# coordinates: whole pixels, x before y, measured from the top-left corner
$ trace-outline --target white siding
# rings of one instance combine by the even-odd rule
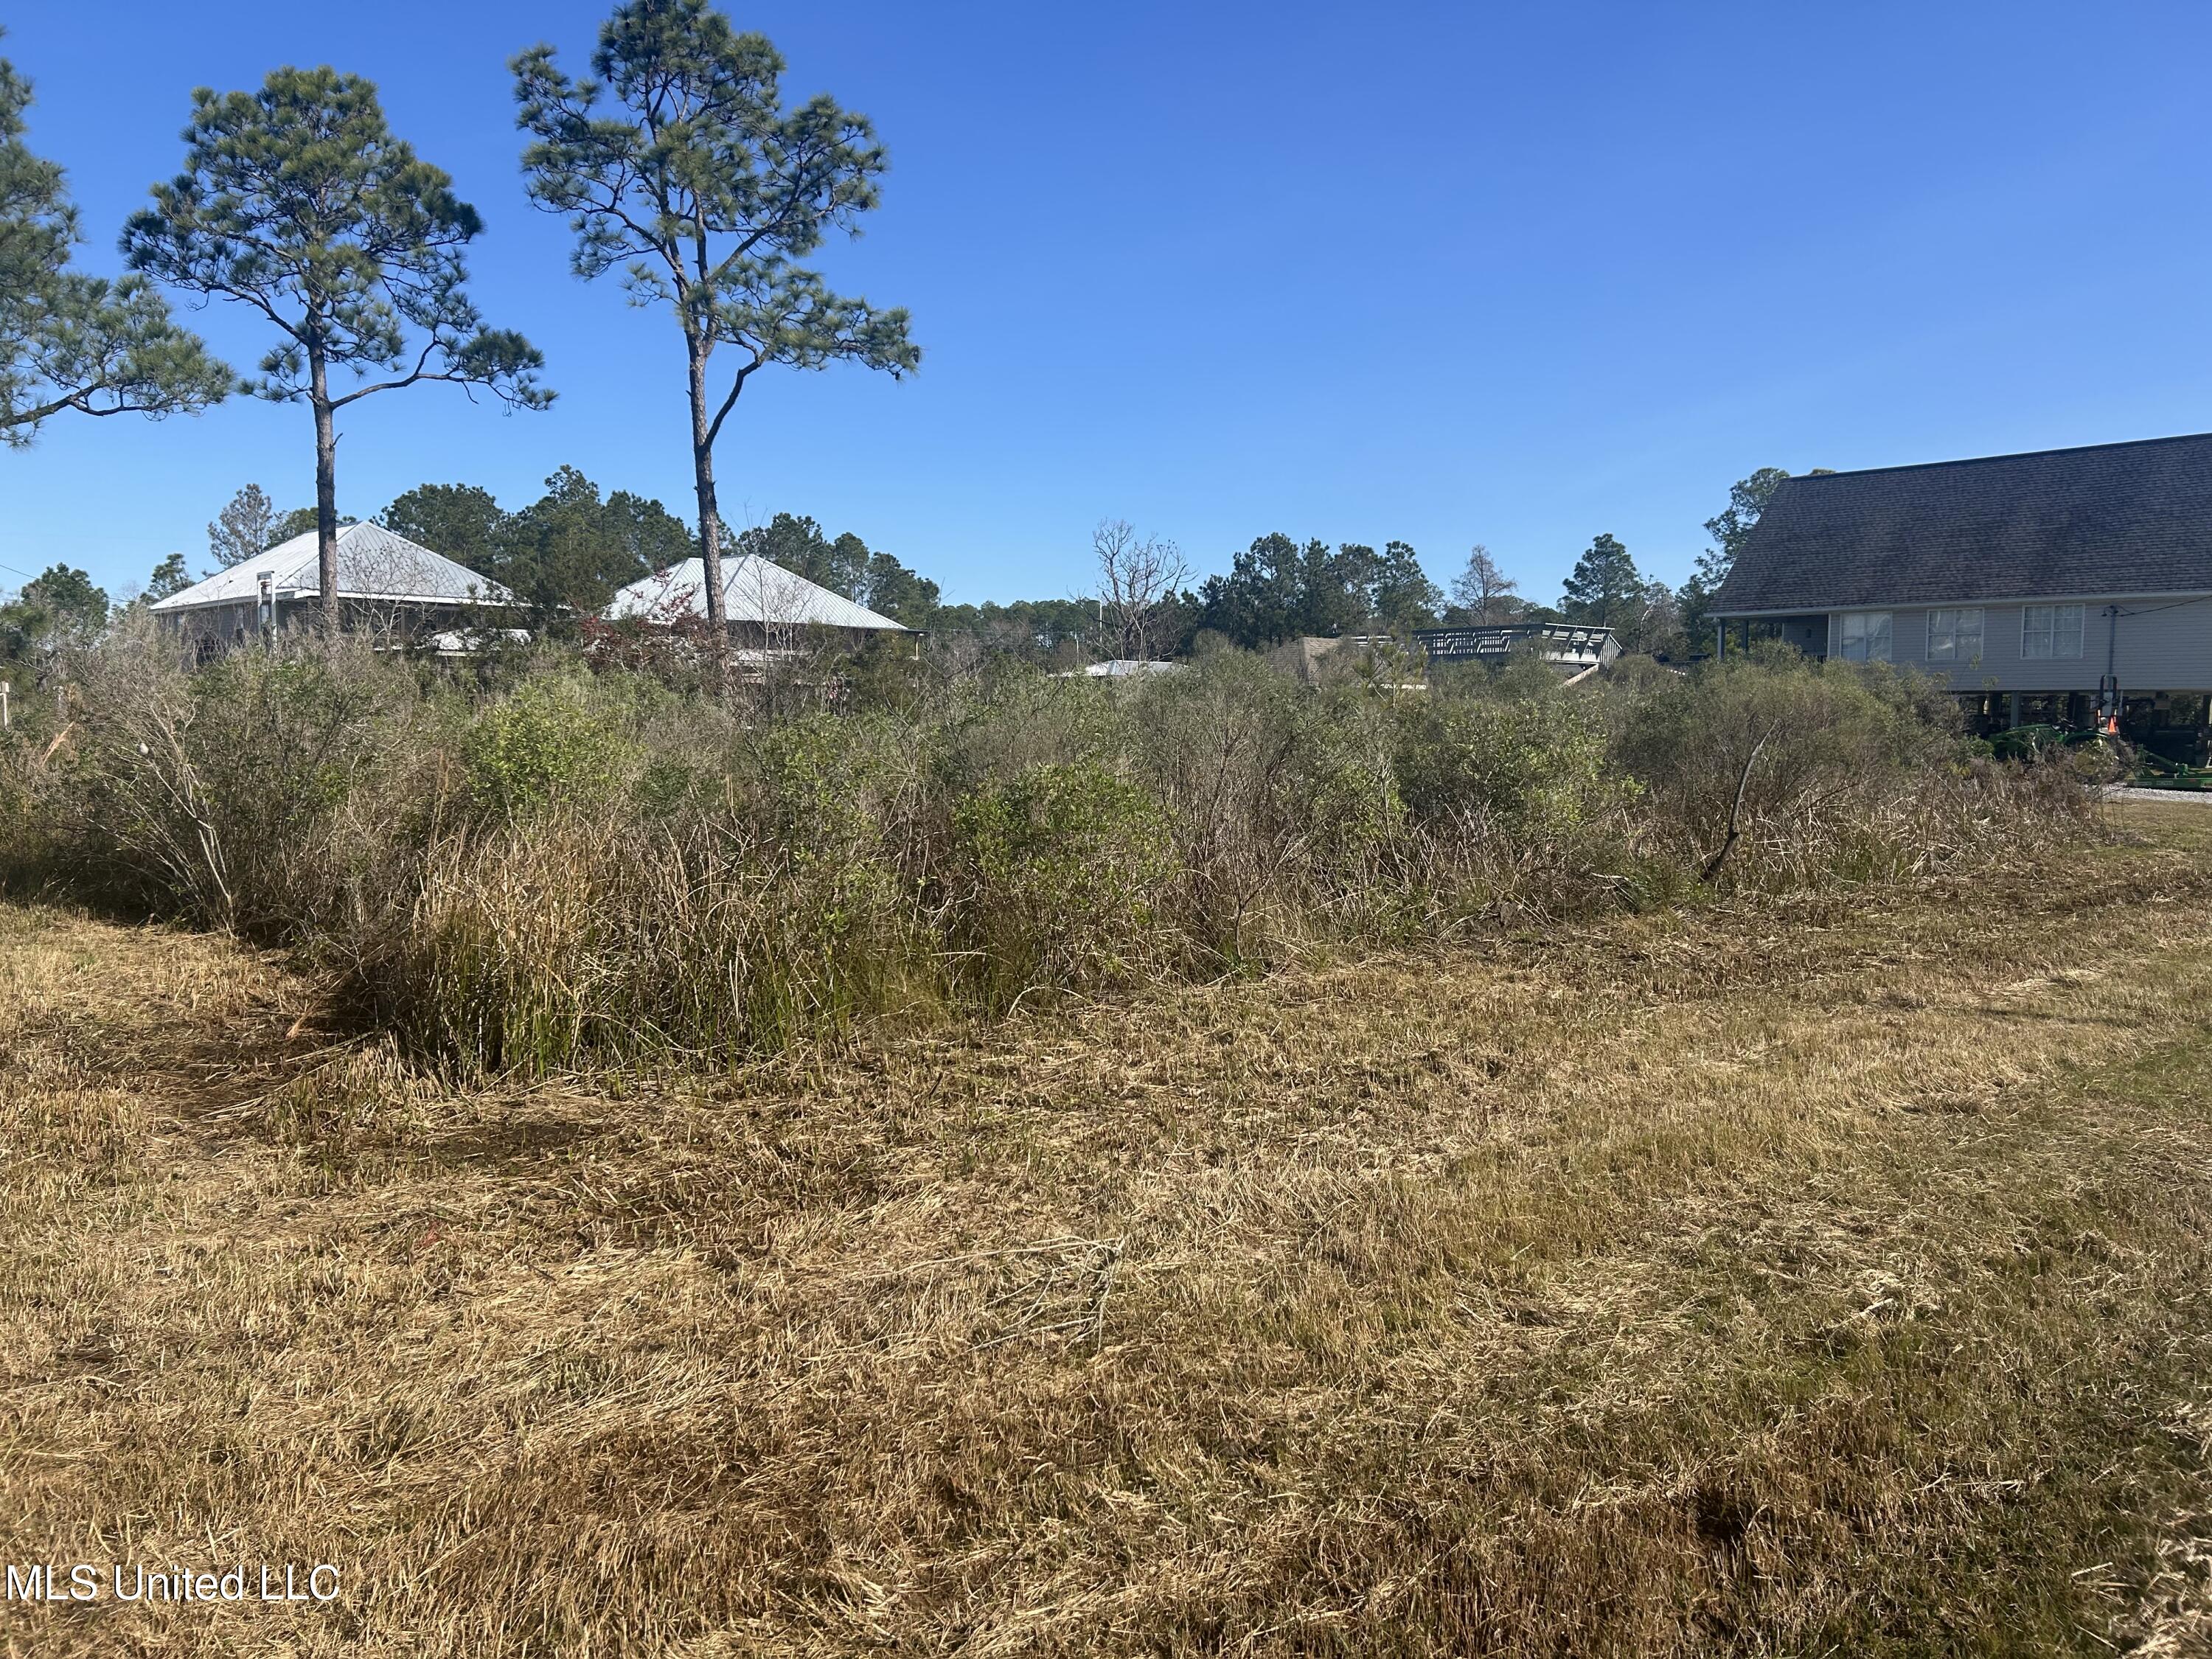
[[[2027,659],[2022,657],[2022,605],[1984,605],[1984,653],[1979,662],[1929,661],[1927,656],[1929,606],[1893,610],[1892,663],[1947,678],[1957,690],[2036,691],[2095,691],[2106,670],[2112,623],[2103,614],[2106,601],[2084,600],[2081,656],[2058,659]],[[2122,601],[2116,640],[2117,674],[2124,693],[2135,695],[2162,690],[2212,691],[2212,596],[2188,600],[2148,599]],[[1839,640],[1841,611],[1830,613],[1830,640]]]

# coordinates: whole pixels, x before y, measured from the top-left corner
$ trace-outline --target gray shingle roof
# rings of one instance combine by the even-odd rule
[[[1714,611],[1729,616],[1960,601],[2212,592],[2212,434],[1792,478],[1778,486],[1712,604]]]

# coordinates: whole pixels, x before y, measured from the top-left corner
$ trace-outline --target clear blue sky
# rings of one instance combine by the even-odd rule
[[[2200,5],[1128,4],[775,3],[733,11],[783,49],[793,94],[824,90],[875,118],[894,166],[866,237],[827,255],[840,284],[913,311],[925,368],[906,384],[855,370],[760,378],[720,446],[725,511],[734,521],[799,511],[897,554],[961,599],[1064,595],[1085,586],[1091,526],[1109,515],[1177,540],[1201,571],[1262,532],[1414,544],[1441,582],[1480,540],[1542,599],[1596,532],[1618,534],[1651,574],[1685,575],[1732,480],[1763,465],[1850,468],[2212,428],[2211,9]],[[119,222],[177,163],[191,87],[245,88],[276,64],[330,63],[378,81],[394,125],[483,212],[474,287],[488,319],[531,335],[562,398],[550,414],[509,416],[437,386],[356,404],[341,441],[340,507],[365,517],[417,482],[479,482],[517,506],[561,463],[690,513],[681,364],[672,322],[566,272],[567,232],[523,198],[504,60],[543,38],[580,70],[604,8],[574,0],[99,6],[43,0],[9,9],[3,52],[37,82],[32,142],[69,167],[99,269],[114,270]],[[0,563],[33,570],[62,559],[120,586],[173,548],[203,559],[205,521],[249,479],[289,507],[312,500],[311,426],[305,409],[236,400],[196,421],[58,420],[28,453],[0,453]],[[268,343],[235,307],[200,316],[210,340],[243,366]]]

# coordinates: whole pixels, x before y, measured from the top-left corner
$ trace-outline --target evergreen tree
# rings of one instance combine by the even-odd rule
[[[1079,660],[1077,649],[1086,641],[1096,651],[1103,645],[1096,605],[1089,599],[1047,599],[937,606],[929,620],[937,639],[949,643],[969,641],[978,655],[1006,657],[1037,664]]]
[[[889,553],[875,552],[870,556],[864,589],[857,599],[869,609],[912,629],[933,627],[939,607],[940,592],[939,584],[917,574]]]
[[[1312,603],[1311,577],[1329,557],[1327,548],[1316,541],[1302,547],[1285,534],[1275,532],[1255,538],[1248,548],[1233,556],[1231,572],[1209,577],[1200,586],[1198,629],[1218,633],[1240,646],[1253,649],[1310,631],[1305,625],[1321,607]]]
[[[663,571],[690,556],[695,540],[683,521],[659,501],[619,489],[608,495],[600,513],[602,532],[643,574]]]
[[[1253,649],[1302,635],[1334,636],[1376,629],[1408,629],[1432,624],[1442,597],[1423,570],[1414,550],[1406,543],[1392,541],[1379,553],[1369,544],[1343,544],[1333,550],[1317,538],[1301,544],[1279,532],[1258,538],[1233,557],[1231,572],[1207,578],[1194,598],[1192,630],[1219,633],[1237,645]]]
[[[1715,543],[1698,556],[1692,574],[1677,596],[1681,621],[1692,648],[1705,650],[1714,636],[1708,612],[1711,600],[1726,578],[1741,547],[1763,514],[1777,487],[1790,476],[1785,470],[1764,467],[1731,486],[1728,505],[1704,526]],[[1831,470],[1816,468],[1812,471],[1817,476]]]
[[[274,546],[302,535],[317,533],[321,518],[316,507],[305,507],[290,509],[277,516],[270,533],[270,545]],[[335,520],[334,529],[359,522],[354,514],[338,514]]]
[[[217,520],[207,526],[210,550],[219,567],[230,568],[276,544],[276,515],[270,500],[257,483],[245,485],[219,513]]]
[[[759,557],[805,579],[850,599],[865,574],[867,550],[857,538],[841,537],[834,543],[811,516],[777,513],[766,525],[751,526],[733,537],[733,546],[741,556]]]
[[[464,248],[483,228],[477,211],[453,193],[451,179],[391,132],[372,82],[326,68],[275,70],[258,93],[195,91],[185,169],[128,222],[124,246],[132,266],[191,292],[234,299],[258,313],[279,335],[247,391],[273,401],[308,403],[315,428],[319,585],[325,629],[338,628],[336,484],[337,416],[360,398],[433,380],[484,388],[514,408],[544,408],[551,399],[535,380],[543,356],[516,332],[487,330],[467,294]],[[342,393],[332,386],[332,373],[349,369],[365,381]]]
[[[1581,557],[1565,584],[1560,609],[1571,621],[1607,627],[1623,626],[1640,613],[1645,585],[1627,549],[1610,533],[1600,533]]]
[[[149,575],[143,598],[149,602],[166,599],[191,585],[193,580],[181,552],[172,552],[157,563]]]
[[[1370,620],[1383,629],[1400,632],[1436,625],[1443,596],[1421,568],[1415,550],[1408,544],[1395,540],[1387,543],[1366,584],[1364,596]]]
[[[544,495],[505,520],[496,535],[497,556],[489,573],[528,605],[539,627],[564,628],[604,610],[617,590],[682,558],[690,539],[681,522],[656,503],[624,495],[603,501],[596,485],[573,466],[562,466],[547,478]]]
[[[873,554],[861,538],[849,532],[841,532],[829,545],[828,570],[830,577],[822,584],[863,605],[866,604],[870,568]]]
[[[876,205],[887,159],[867,120],[822,95],[787,111],[780,86],[785,63],[763,35],[738,32],[704,0],[635,0],[617,7],[601,29],[590,80],[572,80],[556,65],[554,48],[541,45],[513,60],[520,125],[531,137],[523,160],[533,201],[568,217],[578,238],[572,268],[587,280],[619,270],[634,303],[660,302],[672,311],[684,338],[693,472],[709,623],[720,638],[724,616],[721,529],[714,466],[714,445],[752,375],[770,363],[813,370],[844,360],[898,375],[918,368],[921,353],[908,339],[908,313],[833,294],[819,274],[796,263]],[[738,362],[719,392],[710,374],[716,352],[727,346]]]
[[[110,611],[109,595],[93,582],[87,572],[57,562],[25,584],[14,600],[0,606],[0,654],[18,659],[93,639],[107,623]]]
[[[231,387],[231,371],[208,355],[198,337],[175,325],[161,295],[140,276],[110,283],[73,267],[73,251],[81,239],[76,211],[68,197],[61,167],[36,155],[24,141],[31,84],[0,58],[0,445],[26,447],[45,419],[70,410],[91,415],[195,413],[221,400]]]
[[[508,517],[489,491],[478,486],[456,483],[420,485],[394,499],[376,518],[382,526],[486,577],[494,577],[502,555],[502,539]]]
[[[563,632],[604,610],[619,587],[681,562],[690,552],[691,534],[659,501],[618,490],[605,497],[579,469],[563,465],[545,480],[545,494],[518,512],[505,512],[489,490],[470,484],[424,484],[402,494],[377,515],[379,523],[511,589],[530,611],[536,626]]]
[[[848,531],[831,539],[813,518],[779,512],[766,525],[751,527],[731,538],[728,544],[742,555],[757,556],[909,627],[923,627],[938,606],[939,586],[911,570],[890,555],[872,550],[861,538]]]

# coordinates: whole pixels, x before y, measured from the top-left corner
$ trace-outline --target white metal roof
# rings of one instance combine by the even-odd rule
[[[747,555],[724,561],[725,617],[730,621],[775,626],[811,625],[874,630],[908,631],[899,623],[757,556]],[[703,560],[696,556],[618,591],[605,613],[609,619],[638,617],[654,622],[706,617]]]
[[[1182,665],[1169,660],[1115,659],[1088,665],[1082,672],[1089,678],[1128,678],[1176,672]]]
[[[377,524],[360,523],[341,526],[337,532],[338,588],[340,598],[424,603],[512,605],[515,599],[505,587]],[[150,607],[155,612],[177,612],[216,605],[257,601],[262,574],[269,574],[278,600],[319,594],[318,536],[309,530],[157,602]]]

